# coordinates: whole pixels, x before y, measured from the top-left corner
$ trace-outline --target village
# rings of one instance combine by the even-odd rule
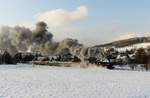
[[[71,54],[71,52],[67,51],[64,53],[59,54],[51,56],[50,55],[48,56],[42,55],[42,53],[38,52],[19,52],[17,53],[13,56],[10,55],[9,52],[5,51],[1,51],[0,58],[0,64],[16,64],[20,63],[29,64],[39,65],[58,66],[64,66],[71,67],[71,64],[74,63],[81,63],[82,66],[80,67],[83,67],[83,65],[87,67],[90,66],[100,66],[105,67],[109,69],[115,69],[115,67],[119,65],[120,67],[127,66],[131,68],[131,70],[135,70],[138,65],[139,67],[139,65],[147,71],[150,69],[150,49],[148,48],[131,49],[131,50],[120,51],[116,50],[118,49],[112,48],[107,49],[94,47],[90,47],[88,48],[80,49],[80,52],[77,48],[74,54]],[[78,51],[78,55],[77,53]]]

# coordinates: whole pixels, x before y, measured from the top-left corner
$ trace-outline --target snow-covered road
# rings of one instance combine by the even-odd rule
[[[104,69],[96,68],[90,68],[86,69],[78,68],[74,68],[52,67],[34,67],[34,68],[30,66],[29,67],[17,66],[19,67],[13,66],[0,66],[0,98],[150,98],[150,73],[148,72],[144,72],[122,71],[112,71]]]

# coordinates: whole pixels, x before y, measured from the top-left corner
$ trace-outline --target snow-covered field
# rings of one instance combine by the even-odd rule
[[[150,72],[125,71],[112,71],[104,69],[98,68],[85,68],[87,69],[79,68],[75,68],[53,67],[48,67],[44,66],[42,67],[36,66],[38,67],[33,67],[28,65],[22,66],[13,66],[9,65],[11,66],[0,66],[0,98],[150,98]]]

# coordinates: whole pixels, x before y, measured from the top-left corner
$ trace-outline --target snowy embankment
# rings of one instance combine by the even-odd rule
[[[0,98],[150,98],[150,73],[148,72],[125,71],[112,71],[104,69],[96,68],[85,68],[87,69],[79,68],[75,68],[53,67],[46,67],[48,66],[38,67],[40,66],[34,67],[30,66],[26,65],[27,66],[0,66]]]

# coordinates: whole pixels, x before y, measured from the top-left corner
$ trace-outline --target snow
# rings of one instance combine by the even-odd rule
[[[119,51],[124,51],[133,49],[144,48],[150,47],[150,43],[138,43],[140,44],[136,44],[129,46],[118,48],[116,49]]]
[[[100,68],[74,68],[70,67],[68,68],[62,67],[58,67],[38,66],[34,67],[31,65],[15,65],[17,66],[11,65],[3,65],[1,66],[0,67],[0,98],[150,98],[150,72],[130,71],[109,70]]]

